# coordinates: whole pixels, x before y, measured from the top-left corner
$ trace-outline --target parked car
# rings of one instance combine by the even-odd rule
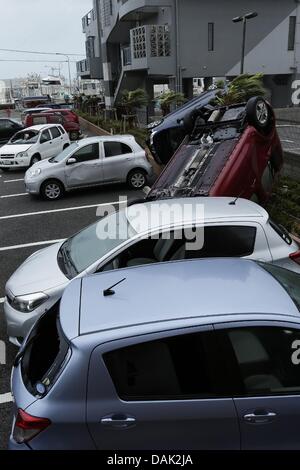
[[[33,165],[43,159],[48,159],[57,155],[69,146],[70,142],[68,135],[61,125],[40,125],[27,128],[18,132],[11,138],[7,144],[0,148],[0,167],[3,171],[7,171],[12,168],[26,168]]]
[[[73,143],[65,151],[53,158],[32,167],[25,175],[25,184],[27,192],[34,195],[40,195],[47,199],[54,200],[62,197],[66,191],[82,188],[106,184],[125,182],[133,189],[142,189],[147,181],[147,177],[152,174],[152,168],[146,157],[145,151],[138,145],[133,136],[127,135],[94,137],[83,139],[79,142]]]
[[[6,144],[9,140],[15,133],[23,128],[22,124],[18,122],[13,119],[7,118],[0,118],[0,145]]]
[[[74,103],[67,103],[63,102],[65,103],[49,103],[47,106],[52,109],[65,109],[63,110],[71,109],[69,110],[74,109]],[[42,108],[43,106],[44,105],[39,105],[35,108]]]
[[[44,105],[42,107],[38,108],[32,108],[24,109],[21,114],[21,119],[23,124],[24,124],[27,116],[30,115],[35,114],[39,114],[43,112],[51,111],[51,108]]]
[[[198,96],[182,105],[166,116],[149,124],[148,128],[150,133],[149,145],[154,157],[158,163],[166,164],[171,158],[176,150],[179,146],[186,135],[192,131],[195,115],[203,108],[210,105],[208,104],[215,98],[217,89],[212,91],[205,91]]]
[[[75,119],[73,112],[66,110],[64,116],[61,111],[62,110],[56,111],[52,110],[44,111],[41,113],[37,113],[31,114],[26,116],[24,123],[25,127],[30,127],[35,125],[46,124],[61,124],[69,135],[71,140],[78,140],[82,135],[79,123]]]
[[[247,104],[220,107],[216,109],[202,109],[196,120],[192,134],[185,139],[152,187],[148,198],[198,196],[229,196],[242,197],[262,203],[266,201],[272,192],[274,180],[281,169],[283,164],[283,154],[281,144],[276,130],[274,113],[270,105],[263,98],[255,97],[249,100]]]
[[[266,211],[259,206],[249,201],[240,199],[234,205],[231,198],[187,198],[136,204],[103,218],[66,240],[43,249],[29,257],[15,272],[8,281],[5,288],[6,296],[4,304],[8,335],[13,343],[20,344],[36,319],[51,308],[61,297],[63,291],[72,279],[99,272],[145,264],[181,259],[215,257],[241,257],[269,262],[300,272],[300,248],[282,228],[278,227],[270,220]],[[190,246],[189,240],[196,236],[188,232],[194,226],[199,244]],[[110,226],[110,237],[106,237]]]
[[[12,377],[15,416],[9,446],[10,450],[72,450],[76,449],[123,450],[139,449],[158,450],[192,449],[199,450],[300,450],[298,434],[300,423],[299,399],[300,383],[300,275],[272,265],[237,259],[209,259],[151,265],[95,275],[74,281],[65,291],[58,314],[54,310],[41,318],[31,331],[15,361]]]
[[[58,104],[52,103],[49,107],[51,110],[51,112],[56,112],[60,113],[68,119],[68,120],[72,121],[79,123],[79,118],[75,111],[70,107],[69,108],[67,104]],[[42,108],[41,106],[37,106],[36,110],[37,109]]]

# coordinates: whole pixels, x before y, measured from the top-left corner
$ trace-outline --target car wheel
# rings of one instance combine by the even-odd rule
[[[259,97],[252,97],[248,102],[246,106],[246,115],[248,123],[254,127],[261,132],[265,132],[269,130],[272,123],[272,113],[269,104],[263,98]]]
[[[70,134],[70,140],[75,141],[79,139],[79,133],[76,131],[71,131]]]
[[[41,189],[40,191],[42,196],[46,199],[51,200],[55,200],[59,199],[63,196],[64,192],[64,188],[62,184],[57,180],[48,180],[42,184]]]
[[[30,167],[41,160],[40,156],[38,155],[34,155],[31,159],[30,163]]]
[[[136,189],[141,189],[145,186],[147,181],[145,172],[142,170],[137,170],[139,169],[132,171],[128,176],[128,183],[131,188]]]

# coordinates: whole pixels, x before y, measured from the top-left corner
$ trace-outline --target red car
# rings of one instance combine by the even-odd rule
[[[194,128],[191,134],[185,138],[148,193],[147,199],[154,199],[162,197],[211,196],[227,196],[248,198],[260,203],[264,203],[270,195],[275,177],[283,165],[283,154],[281,144],[276,130],[274,113],[269,103],[260,97],[254,97],[249,100],[247,104],[240,104],[215,108],[209,106],[202,108],[196,118]]]
[[[24,127],[30,127],[35,125],[44,124],[49,124],[58,123],[62,125],[68,133],[70,137],[70,140],[78,140],[81,136],[81,131],[80,126],[78,122],[78,116],[70,110],[62,110],[53,110],[34,114],[26,115],[24,123]]]

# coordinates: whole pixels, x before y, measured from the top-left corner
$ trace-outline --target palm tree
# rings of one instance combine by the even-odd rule
[[[130,91],[125,89],[122,93],[120,104],[124,108],[127,115],[134,114],[134,110],[148,105],[149,99],[147,94],[144,89],[138,88],[138,89]]]
[[[184,96],[182,93],[176,92],[172,90],[168,90],[160,95],[158,99],[161,108],[164,116],[167,115],[170,111],[172,103],[173,104],[177,106],[182,104],[185,100]]]
[[[263,74],[259,73],[254,75],[244,74],[239,76],[232,80],[228,86],[226,91],[218,93],[214,103],[218,105],[225,106],[233,104],[240,103],[248,101],[251,97],[256,96],[265,96],[266,92],[263,83]]]

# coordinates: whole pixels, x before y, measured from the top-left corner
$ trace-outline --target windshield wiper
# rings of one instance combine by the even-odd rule
[[[66,247],[62,246],[60,251],[63,258],[64,263],[70,266],[74,271],[76,276],[78,273],[78,271],[71,257],[70,252]]]

